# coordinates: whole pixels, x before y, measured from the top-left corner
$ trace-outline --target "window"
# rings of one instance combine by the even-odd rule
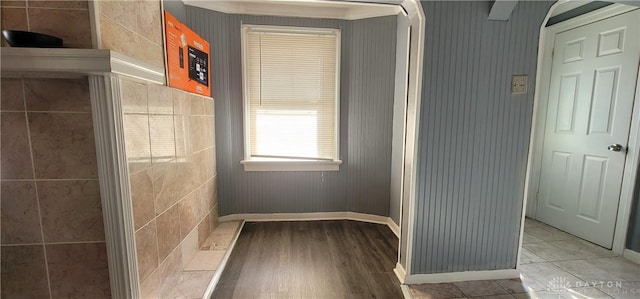
[[[242,163],[247,171],[258,171],[273,170],[288,171],[338,170],[339,164],[339,94],[340,32],[336,29],[324,29],[272,26],[243,25],[242,31],[245,139],[245,159]]]

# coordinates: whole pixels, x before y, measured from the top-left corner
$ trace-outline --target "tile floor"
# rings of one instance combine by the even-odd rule
[[[486,281],[475,281],[439,284],[410,285],[411,295],[415,298],[555,298],[640,298],[640,266],[614,254],[610,251],[561,231],[540,222],[526,218],[521,262],[521,279]]]

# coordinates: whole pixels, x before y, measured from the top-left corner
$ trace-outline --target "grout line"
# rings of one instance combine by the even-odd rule
[[[52,111],[32,110],[26,110],[26,106],[25,108],[26,112],[30,113],[47,114],[91,114],[91,112],[81,111]]]
[[[13,244],[4,244],[0,245],[0,247],[10,247],[29,246],[50,245],[64,245],[85,244],[93,244],[106,243],[106,241],[79,241],[73,242],[55,242],[37,243],[33,243]]]
[[[67,11],[88,11],[88,8],[75,8],[57,7],[29,7],[32,9],[50,10]],[[60,1],[70,1],[68,0],[57,0]],[[30,0],[32,1],[34,0]],[[114,0],[110,0],[112,1]]]
[[[50,181],[99,181],[99,179],[76,179],[71,178],[67,179],[4,179],[0,180],[0,181],[5,182],[32,182],[39,181],[43,182]]]
[[[210,178],[209,178],[199,185],[195,186],[193,190],[192,190],[186,195],[182,197],[170,206],[164,210],[160,213],[157,213],[154,217],[154,219],[159,216],[166,212],[170,209],[184,200],[195,192],[197,191],[209,182],[217,177],[217,175],[215,175]],[[155,205],[155,193],[154,195],[154,207]],[[154,209],[155,211],[155,206]]]
[[[29,1],[27,0],[25,0],[25,12],[26,16],[27,26],[28,31],[32,31],[31,30],[29,15]],[[24,80],[22,80],[23,83],[23,99],[25,102],[25,111],[26,109],[26,100],[26,94],[24,94]],[[51,296],[51,291],[49,286],[50,294],[50,298]]]
[[[25,87],[24,80],[21,80],[22,84],[23,92],[23,101],[26,127],[27,131],[27,135],[29,147],[29,152],[31,160],[31,164],[32,172],[34,180],[34,184],[38,214],[41,236],[43,244],[42,246],[43,250],[47,281],[49,293],[49,298],[52,299],[52,293],[47,253],[47,249],[45,245],[45,238],[42,217],[42,212],[40,202],[40,198],[39,194],[37,181],[35,181],[36,176],[34,154],[33,156],[32,140],[30,132],[29,119],[29,114],[27,110],[26,99],[26,92]],[[28,0],[26,4],[28,7]]]

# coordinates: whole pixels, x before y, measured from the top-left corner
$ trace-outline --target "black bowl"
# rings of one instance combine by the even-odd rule
[[[59,38],[52,36],[44,34],[32,32],[23,31],[15,30],[3,30],[2,34],[4,38],[10,46],[15,47],[27,47],[50,48],[59,48],[63,46],[63,40]]]

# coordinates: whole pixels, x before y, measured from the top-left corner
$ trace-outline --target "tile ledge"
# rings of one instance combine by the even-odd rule
[[[80,49],[58,48],[23,48],[3,47],[0,51],[0,58],[2,62],[0,69],[3,77],[21,76],[40,77],[72,75],[99,75],[120,74],[159,84],[165,84],[165,73],[163,68],[159,68],[114,51],[103,49]]]
[[[206,285],[193,285],[193,281],[191,281],[191,288],[195,287],[199,289],[201,286],[204,291],[201,297],[196,298],[210,298],[223,272],[240,233],[244,224],[244,221],[229,221],[225,222],[221,222],[214,230],[200,248],[194,257],[185,266],[185,268],[182,273],[181,278],[192,273],[214,272],[211,279]],[[216,231],[220,228],[220,224],[235,224],[235,230],[230,244],[224,249],[205,249],[207,242],[216,238]],[[220,262],[216,265],[215,270],[208,270],[191,268],[190,266],[197,258],[199,254],[204,252],[224,252]],[[179,282],[178,285],[173,286],[169,294],[169,298],[184,298],[183,286]],[[189,282],[180,281],[187,284]]]

